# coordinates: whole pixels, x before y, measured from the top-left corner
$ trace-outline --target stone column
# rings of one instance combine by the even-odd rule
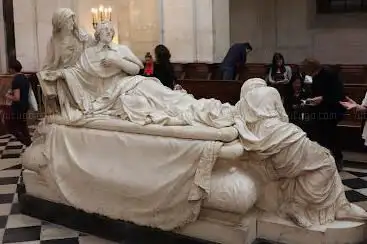
[[[169,48],[172,54],[172,62],[192,62],[196,60],[196,54],[195,23],[195,10],[194,12],[195,4],[195,0],[162,0],[163,8],[163,23],[162,23],[164,44]]]
[[[139,57],[144,58],[145,54],[148,52],[154,53],[153,52],[154,47],[160,43],[160,7],[157,0],[130,0],[129,3],[129,27],[128,25],[129,32],[124,35],[123,39],[121,39],[121,43],[127,42],[131,48],[135,53]],[[120,27],[120,31],[124,31],[125,28]]]
[[[230,46],[230,15],[229,11],[230,5],[230,0],[213,0],[213,22],[214,38],[213,36],[214,42],[213,61],[217,63],[221,62],[225,56]]]
[[[208,63],[221,61],[229,47],[229,0],[189,0],[185,1],[179,0],[162,0],[162,12],[163,43],[172,51],[172,61],[177,62],[208,62]]]
[[[14,24],[15,38],[17,58],[22,64],[24,71],[37,71],[39,66],[38,52],[37,37],[36,14],[36,6],[34,0],[23,1],[25,0],[13,0],[14,14]]]

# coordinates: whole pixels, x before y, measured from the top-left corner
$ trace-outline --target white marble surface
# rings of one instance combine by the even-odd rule
[[[281,243],[290,244],[343,244],[348,243],[353,244],[362,243],[365,239],[365,234],[367,229],[367,225],[364,223],[344,221],[336,221],[330,224],[322,226],[317,226],[307,229],[297,227],[292,222],[285,220],[273,215],[264,215],[259,217],[257,223],[257,237]]]

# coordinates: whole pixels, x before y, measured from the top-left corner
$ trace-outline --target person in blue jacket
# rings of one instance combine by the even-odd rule
[[[222,62],[220,67],[222,75],[222,79],[225,80],[233,80],[235,79],[236,71],[236,67],[239,65],[243,65],[246,63],[248,52],[249,54],[252,50],[252,46],[248,42],[246,43],[236,43],[231,46],[225,57]]]

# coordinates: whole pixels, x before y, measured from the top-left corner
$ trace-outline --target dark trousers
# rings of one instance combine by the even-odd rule
[[[234,80],[236,75],[236,69],[233,67],[223,67],[222,69],[221,67],[222,79],[223,80]]]
[[[317,120],[312,123],[311,130],[309,134],[311,140],[318,142],[322,146],[330,150],[335,160],[337,167],[339,170],[343,168],[343,157],[342,150],[340,142],[339,130],[337,125],[341,121],[338,119],[326,119],[322,120]]]
[[[27,123],[27,113],[12,113],[7,123],[8,131],[13,135],[23,144],[27,146],[30,146],[32,142]]]

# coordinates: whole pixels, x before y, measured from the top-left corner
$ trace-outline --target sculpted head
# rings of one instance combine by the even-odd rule
[[[244,83],[241,89],[241,97],[245,97],[247,93],[248,93],[257,88],[263,87],[267,87],[267,84],[265,80],[260,78],[251,78],[244,82]]]
[[[59,8],[53,15],[52,20],[53,30],[53,34],[59,33],[63,31],[69,31],[71,32],[77,28],[75,17],[75,14],[71,9],[67,8]]]
[[[103,21],[97,25],[95,35],[95,39],[98,43],[102,42],[101,43],[107,44],[111,43],[114,37],[115,33],[114,27],[110,21]]]

